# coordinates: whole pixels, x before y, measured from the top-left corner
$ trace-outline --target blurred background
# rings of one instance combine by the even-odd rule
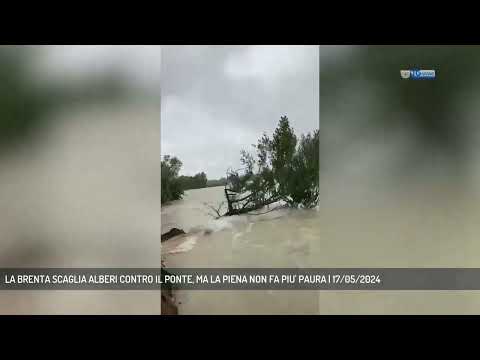
[[[2,267],[158,267],[160,263],[159,185],[160,101],[160,46],[0,46],[0,157],[0,263]],[[160,313],[160,294],[155,292],[85,292],[0,292],[0,313]]]
[[[480,154],[480,47],[476,46],[321,46],[320,51],[320,190],[319,226],[322,234],[311,259],[318,266],[361,267],[480,267],[480,180],[479,176]],[[322,292],[319,297],[319,312],[324,313],[480,313],[480,295],[475,292],[357,292]],[[436,78],[432,80],[405,80],[400,77],[400,71],[410,69],[436,70]]]

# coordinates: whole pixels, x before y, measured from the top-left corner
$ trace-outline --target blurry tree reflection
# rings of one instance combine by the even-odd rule
[[[480,47],[476,46],[358,46],[353,49],[350,56],[340,57],[321,66],[321,96],[322,110],[332,109],[332,105],[340,105],[348,100],[347,91],[351,85],[356,85],[356,89],[362,92],[361,96],[369,95],[375,109],[368,117],[345,125],[356,130],[357,136],[367,139],[371,136],[378,136],[379,131],[388,143],[388,137],[400,129],[408,129],[412,142],[417,145],[404,162],[405,167],[401,171],[417,169],[432,152],[442,155],[444,165],[461,173],[466,170],[465,165],[471,153],[472,122],[464,108],[464,104],[472,101],[480,89]],[[401,69],[436,69],[436,80],[403,80],[400,76]],[[343,121],[340,115],[334,121]]]
[[[57,83],[45,81],[40,83],[36,80],[32,72],[32,64],[41,49],[37,47],[25,46],[5,46],[0,46],[0,148],[2,152],[20,141],[25,140],[46,126],[51,112],[60,109],[65,106],[76,105],[86,102],[118,99],[127,90],[119,74],[111,73],[89,79],[81,84],[75,83]]]

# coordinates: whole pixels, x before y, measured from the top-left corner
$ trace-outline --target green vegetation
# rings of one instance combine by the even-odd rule
[[[206,173],[202,172],[192,176],[180,176],[179,179],[181,186],[183,190],[196,189],[203,188],[207,186],[207,178]]]
[[[319,129],[312,134],[302,135],[299,142],[287,117],[283,115],[271,139],[265,133],[255,146],[256,152],[256,158],[245,150],[241,151],[241,162],[245,166],[243,176],[236,171],[230,171],[227,180],[227,187],[225,191],[228,205],[228,212],[224,215],[232,215],[244,213],[261,208],[265,206],[282,200],[289,207],[301,207],[310,208],[317,205],[319,192]]]
[[[178,200],[182,198],[185,190],[196,189],[214,186],[220,186],[226,184],[226,179],[222,178],[218,180],[208,180],[207,175],[203,172],[197,174],[193,176],[178,176],[183,163],[176,157],[172,157],[169,155],[165,155],[161,161],[161,204],[174,200]]]
[[[179,179],[178,174],[182,166],[182,162],[176,157],[171,157],[167,154],[161,161],[161,204],[165,203],[169,201],[181,199],[184,191],[181,186],[181,183]]]
[[[225,186],[227,182],[227,179],[224,177],[221,178],[217,180],[207,180],[207,182],[206,186],[209,187]]]
[[[241,162],[245,167],[242,175],[237,171],[230,171],[225,178],[214,180],[208,180],[204,171],[193,176],[178,176],[182,163],[177,157],[165,156],[161,162],[161,203],[181,199],[185,190],[203,188],[213,186],[225,186],[225,193],[228,205],[228,210],[226,214],[220,215],[221,204],[218,209],[214,209],[218,216],[239,214],[248,212],[276,202],[282,201],[286,206],[310,208],[317,204],[319,192],[319,130],[303,135],[298,139],[286,115],[280,121],[271,139],[265,133],[255,146],[256,152],[256,157],[245,150],[241,151]]]

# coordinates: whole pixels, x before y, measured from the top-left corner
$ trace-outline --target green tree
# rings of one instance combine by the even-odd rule
[[[256,157],[244,150],[241,151],[241,162],[244,167],[242,176],[238,171],[232,171],[228,173],[226,195],[229,208],[227,215],[239,214],[251,211],[281,200],[291,207],[313,207],[318,203],[319,173],[319,130],[302,136],[299,143],[287,117],[282,116],[271,140],[265,133],[254,146],[256,150]]]
[[[183,194],[183,190],[180,183],[178,176],[180,170],[182,166],[182,162],[176,157],[172,157],[166,154],[161,161],[161,204],[165,203],[169,201],[182,199]]]
[[[181,186],[183,190],[197,189],[206,187],[207,185],[207,177],[205,173],[201,172],[202,173],[198,173],[192,177],[193,176],[180,176],[179,179]]]
[[[311,207],[316,205],[318,201],[319,190],[319,129],[312,134],[302,135],[298,149],[292,159],[292,165],[289,173],[290,175],[287,181],[287,193],[290,199],[290,203],[295,206],[300,203],[303,207]]]
[[[278,192],[286,197],[289,195],[289,177],[292,176],[292,161],[295,155],[295,151],[297,143],[297,138],[292,128],[291,128],[287,117],[283,116],[280,120],[279,124],[274,133],[273,138],[270,144],[271,161],[273,176],[279,187]]]

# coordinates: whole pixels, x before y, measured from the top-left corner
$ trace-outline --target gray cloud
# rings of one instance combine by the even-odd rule
[[[191,175],[204,170],[210,179],[224,176],[228,166],[239,167],[240,149],[250,149],[263,132],[272,133],[282,115],[287,115],[298,135],[318,128],[319,120],[319,100],[318,75],[319,53],[318,46],[162,46],[161,81],[161,145],[162,153],[178,156],[184,163],[183,174]]]

